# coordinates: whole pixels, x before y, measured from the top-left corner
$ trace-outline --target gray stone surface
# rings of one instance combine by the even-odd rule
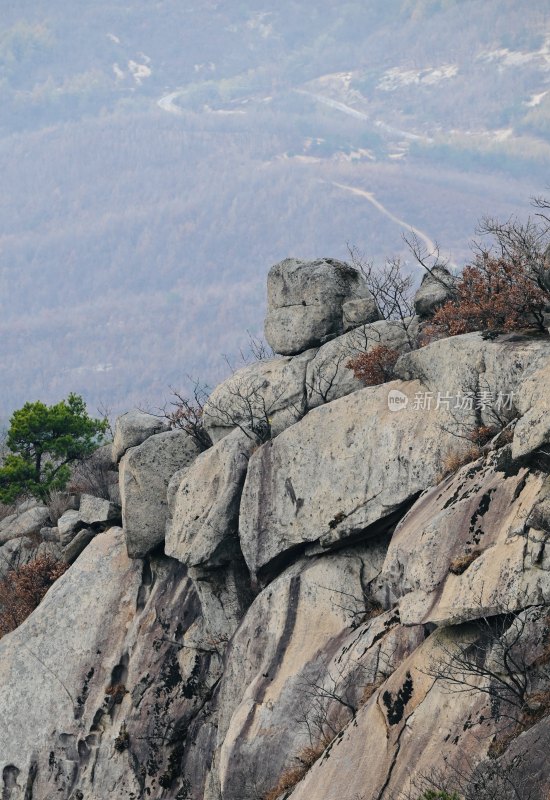
[[[90,528],[83,528],[73,538],[62,551],[62,557],[65,562],[72,564],[89,544],[97,534],[97,531]]]
[[[109,500],[87,494],[82,494],[80,500],[79,515],[82,522],[86,524],[98,524],[107,522],[116,519],[120,516],[120,508],[116,506]]]
[[[343,331],[346,332],[362,325],[375,322],[380,320],[380,313],[375,301],[374,297],[371,295],[366,297],[352,299],[345,302],[342,307],[343,321]]]
[[[343,306],[347,301],[368,298],[370,302],[370,317],[374,313],[372,297],[361,274],[347,264],[330,259],[305,262],[294,259],[288,259],[271,267],[268,275],[267,300],[267,315],[265,323],[265,333],[266,339],[275,352],[285,355],[293,355],[319,345],[328,339],[344,332],[344,317]],[[368,308],[362,312],[369,317]],[[355,309],[356,316],[362,313]],[[348,312],[353,315],[351,307]]]
[[[164,541],[167,515],[167,491],[170,480],[176,472],[191,464],[200,452],[194,440],[185,431],[175,430],[150,436],[142,444],[127,451],[120,462],[120,482],[122,505],[122,516],[128,551],[131,558],[141,558]]]
[[[60,540],[62,545],[65,546],[70,542],[76,533],[79,527],[83,527],[82,526],[79,510],[68,510],[58,519],[57,526],[59,533]]]
[[[310,409],[347,395],[364,387],[363,383],[355,377],[352,370],[347,367],[349,360],[382,345],[404,352],[414,345],[418,331],[418,318],[410,318],[403,322],[382,320],[369,325],[363,325],[322,345],[308,363],[306,376],[307,396],[307,404]]]
[[[550,482],[544,475],[531,473],[525,468],[513,468],[509,445],[464,467],[440,485],[429,490],[418,500],[397,528],[393,536],[379,581],[378,597],[386,608],[399,604],[401,621],[405,624],[456,624],[474,619],[513,611],[542,602],[550,602],[550,562],[544,546],[549,518],[543,511],[550,495]]]
[[[244,429],[264,429],[267,423],[271,429],[273,435],[277,435],[302,417],[306,408],[306,372],[307,364],[315,354],[315,349],[294,358],[280,358],[256,362],[237,371],[225,381],[215,388],[205,405],[203,417],[205,426],[214,443],[239,426]]]
[[[250,455],[259,446],[255,439],[237,429],[201,455],[185,470],[175,474],[169,491],[170,501],[169,521],[167,525],[165,552],[188,566],[219,566],[226,563],[232,554],[234,542],[238,535],[239,506]]]
[[[118,463],[123,455],[129,448],[137,446],[143,442],[149,437],[169,429],[169,425],[167,421],[150,414],[134,409],[118,417],[115,424],[114,438],[112,448],[112,458],[115,463]]]
[[[241,505],[240,530],[242,551],[252,573],[256,574],[296,548],[314,544],[323,548],[332,548],[336,543],[364,532],[372,524],[374,533],[418,493],[438,480],[446,454],[452,449],[465,450],[468,445],[447,430],[454,419],[446,408],[422,412],[414,407],[414,397],[427,391],[419,382],[406,383],[395,381],[381,386],[366,388],[313,410],[304,419],[258,450],[251,457]],[[407,406],[398,411],[388,408],[389,401],[396,393],[409,399]],[[464,411],[463,418],[473,422],[473,412]]]
[[[50,515],[49,509],[45,506],[41,505],[32,505],[30,506],[24,506],[20,512],[11,515],[0,522],[0,544],[7,542],[11,539],[21,536],[30,536],[38,534],[43,526],[49,521]]]
[[[173,797],[185,795],[188,778],[199,793],[211,747],[205,699],[219,677],[220,662],[216,654],[194,648],[193,643],[206,645],[207,635],[200,621],[198,600],[181,564],[159,555],[144,565],[128,558],[121,529],[98,534],[78,559],[49,591],[41,604],[19,628],[0,640],[0,769],[5,797],[14,800],[23,797],[101,800],[134,796],[167,797],[158,779],[170,780]],[[166,731],[180,730],[179,725],[196,744],[201,768],[192,754],[178,754],[177,741],[166,737]],[[185,635],[186,648],[174,646],[173,642]],[[159,730],[165,738],[159,748]],[[143,774],[142,765],[150,765]]]

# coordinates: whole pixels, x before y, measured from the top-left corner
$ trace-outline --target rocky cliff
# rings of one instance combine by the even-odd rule
[[[447,294],[441,280],[425,281],[417,299],[418,316],[401,323],[382,318],[361,276],[347,265],[328,260],[305,264],[288,259],[269,273],[266,336],[280,357],[245,367],[212,392],[202,418],[214,444],[205,450],[189,431],[175,430],[139,411],[118,419],[112,453],[121,479],[122,527],[113,526],[114,506],[82,499],[41,546],[56,549],[71,565],[25,622],[0,641],[0,763],[3,800],[139,798],[193,800],[387,800],[420,797],[427,786],[470,798],[544,799],[549,797],[550,691],[550,555],[545,551],[550,529],[550,338],[523,333],[484,337],[478,332],[441,340],[415,350],[411,338]],[[400,351],[395,381],[365,388],[345,365],[350,357],[383,344]],[[26,506],[0,526],[3,562],[43,528],[47,512]],[[474,431],[491,433],[473,450]]]

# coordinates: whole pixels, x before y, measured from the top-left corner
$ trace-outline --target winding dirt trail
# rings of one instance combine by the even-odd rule
[[[426,233],[399,218],[390,211],[381,203],[375,198],[374,194],[359,188],[335,182],[332,182],[332,185],[356,195],[362,197],[372,204],[376,209],[400,226],[407,229],[416,235],[421,242],[423,242],[429,252],[436,250],[436,244]]]

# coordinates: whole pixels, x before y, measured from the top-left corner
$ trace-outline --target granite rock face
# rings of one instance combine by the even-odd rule
[[[365,352],[370,352],[376,347],[385,346],[405,353],[413,347],[418,335],[418,318],[409,318],[403,322],[383,320],[360,326],[341,336],[335,338],[320,347],[312,359],[308,362],[306,375],[307,405],[309,410],[363,388],[364,384],[354,376],[353,371],[348,366],[350,360]]]
[[[300,422],[260,448],[251,457],[241,505],[240,533],[242,550],[251,573],[257,575],[297,549],[313,545],[326,550],[354,537],[378,534],[384,526],[394,524],[395,516],[422,491],[437,481],[447,452],[464,449],[466,444],[448,431],[455,419],[447,409],[425,411],[415,408],[413,399],[427,390],[417,380],[407,384],[397,381],[386,385],[367,388],[313,410]],[[392,397],[411,399],[406,406],[396,412],[391,404]],[[474,422],[473,412],[462,412],[465,424]]]
[[[272,267],[268,276],[268,306],[265,327],[266,339],[275,352],[285,355],[294,355],[321,344],[329,338],[342,333],[354,324],[359,325],[379,318],[375,302],[362,275],[348,264],[330,259],[305,262],[294,259],[287,259]],[[360,303],[349,305],[350,301],[364,301]]]

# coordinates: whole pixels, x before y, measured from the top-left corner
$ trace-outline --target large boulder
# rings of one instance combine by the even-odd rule
[[[415,311],[417,315],[425,319],[430,317],[446,302],[452,298],[455,284],[455,280],[449,271],[444,266],[436,266],[430,271],[425,273],[420,286],[415,295],[414,301]]]
[[[354,376],[353,371],[346,366],[350,360],[381,345],[403,352],[414,347],[418,331],[418,318],[408,318],[402,321],[394,320],[382,320],[355,328],[347,333],[332,340],[320,347],[314,357],[308,362],[306,375],[307,407],[311,409],[364,388],[364,384]]]
[[[169,487],[170,513],[166,533],[165,553],[190,566],[219,566],[226,563],[232,554],[234,543],[238,536],[238,521],[240,500],[250,456],[258,446],[256,438],[237,429],[199,456],[188,468],[176,473]]]
[[[485,616],[517,611],[527,606],[550,601],[550,559],[544,548],[550,521],[550,481],[544,474],[530,471],[513,463],[508,445],[471,464],[466,465],[438,486],[429,490],[418,500],[398,526],[392,538],[379,583],[378,598],[388,608],[397,603],[403,624],[455,624]]]
[[[118,463],[124,454],[129,448],[137,446],[142,443],[149,437],[169,429],[169,425],[168,421],[151,414],[134,409],[118,417],[115,423],[115,428],[112,449],[112,458],[115,463]]]
[[[459,642],[467,643],[473,636],[467,631],[451,629],[434,633],[404,661],[379,688],[318,760],[292,792],[293,800],[357,798],[388,800],[401,796],[417,798],[424,793],[418,781],[437,778],[438,771],[443,773],[453,791],[456,785],[453,778],[461,768],[469,778],[469,772],[487,753],[495,727],[492,719],[489,696],[482,692],[474,693],[454,692],[442,681],[435,680],[431,673],[435,664],[444,659]],[[534,764],[542,756],[538,749],[534,761],[529,753],[530,762]],[[345,794],[342,789],[342,776],[345,776]],[[535,795],[538,800],[545,795]]]
[[[380,386],[366,388],[313,410],[304,419],[258,450],[251,457],[241,505],[240,530],[242,552],[252,573],[270,572],[294,551],[313,545],[325,549],[357,536],[376,535],[396,519],[421,491],[439,480],[444,460],[449,451],[465,452],[468,443],[449,432],[457,412],[464,424],[474,425],[474,411],[452,412],[444,407],[427,409],[416,405],[416,398],[424,398],[428,389],[418,381],[407,383],[397,381]]]
[[[128,553],[132,558],[142,558],[164,541],[167,512],[167,489],[171,478],[178,471],[191,464],[199,454],[199,447],[191,436],[181,429],[156,434],[147,438],[143,443],[128,450],[123,457],[120,464],[120,480],[123,527],[126,538]]]
[[[29,507],[25,507],[19,512],[9,516],[0,522],[0,544],[21,536],[31,536],[39,534],[40,530],[50,518],[50,513],[48,507],[41,505],[32,505]]]
[[[306,366],[315,353],[315,349],[294,358],[280,358],[261,361],[238,370],[232,376],[215,388],[205,405],[203,415],[204,424],[214,443],[218,441],[237,427],[257,432],[263,435],[276,435],[301,418],[306,410]]]
[[[354,323],[361,324],[378,318],[376,305],[364,279],[359,272],[347,264],[331,259],[306,262],[295,259],[287,259],[271,267],[267,284],[268,304],[265,331],[266,339],[275,352],[285,355],[293,355],[319,345],[328,339],[344,332],[345,327]],[[353,300],[364,300],[368,302],[347,307],[345,319],[343,305]]]

